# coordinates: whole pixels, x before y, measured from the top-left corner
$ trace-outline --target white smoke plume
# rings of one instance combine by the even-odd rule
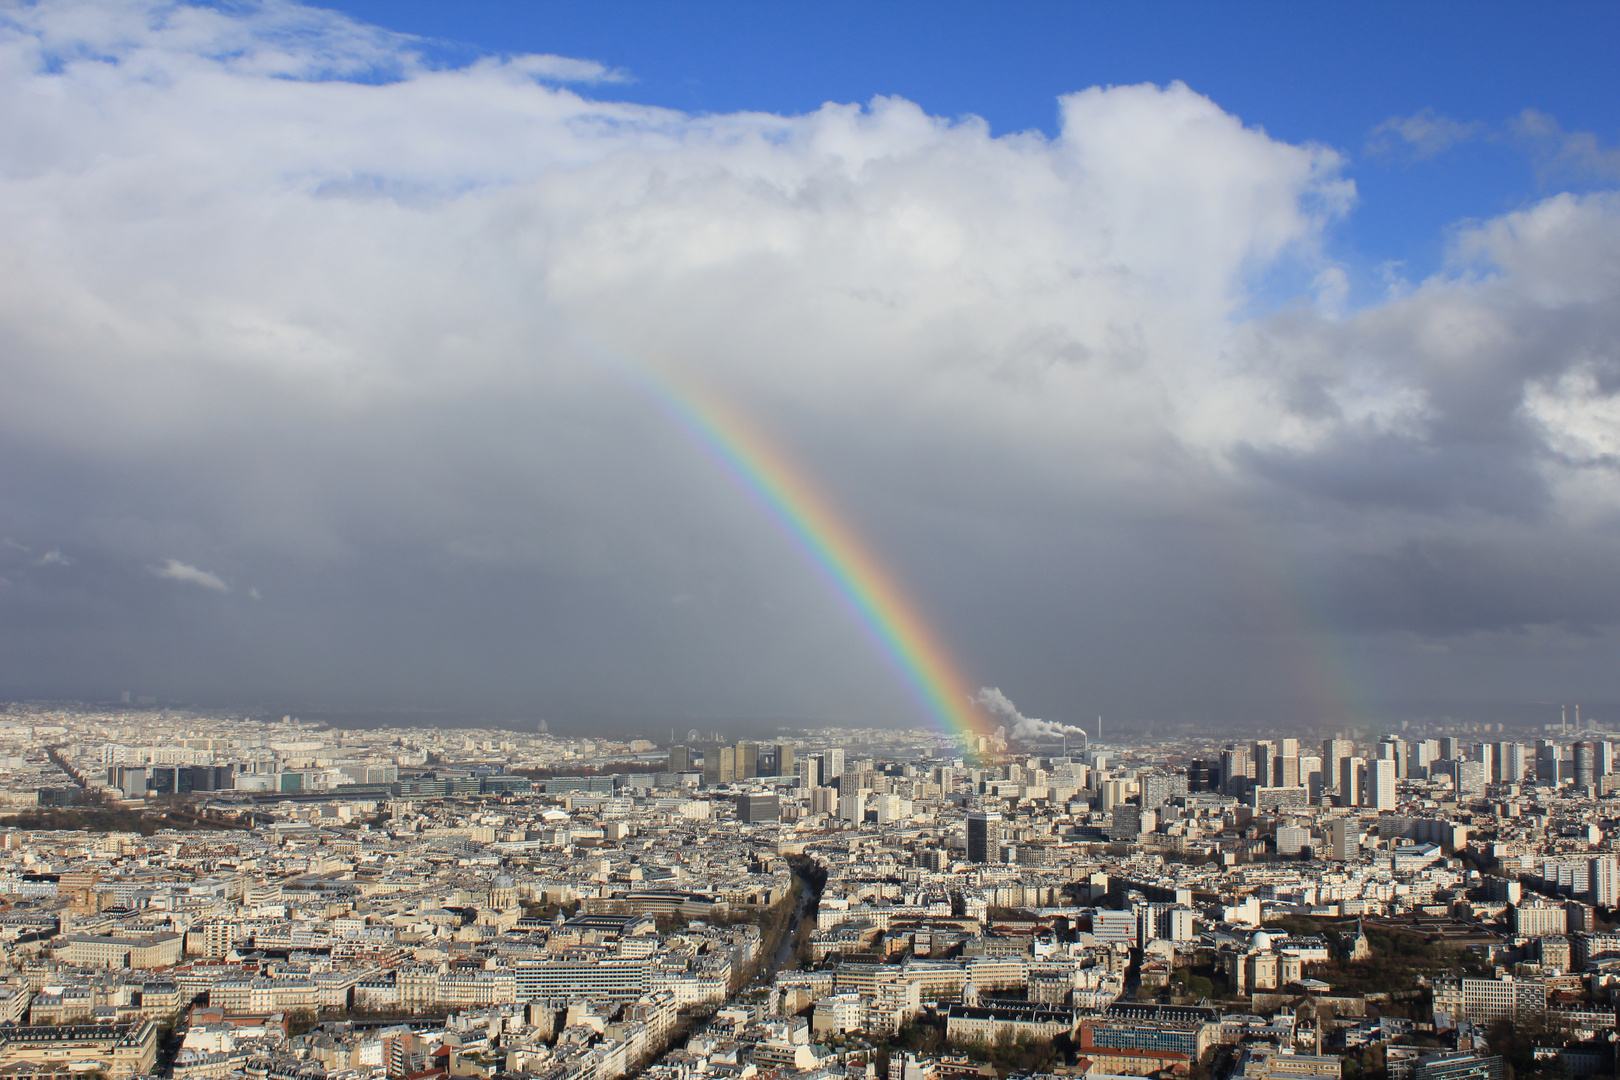
[[[1013,738],[1030,739],[1044,737],[1059,738],[1071,734],[1079,734],[1089,739],[1089,734],[1079,727],[1023,716],[1014,704],[999,688],[985,687],[980,690],[975,702],[990,713],[1011,723]]]

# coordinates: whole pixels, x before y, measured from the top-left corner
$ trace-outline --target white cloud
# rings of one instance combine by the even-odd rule
[[[1380,157],[1404,156],[1414,160],[1431,159],[1467,143],[1480,142],[1514,146],[1530,154],[1543,183],[1610,183],[1620,179],[1620,148],[1606,146],[1594,132],[1565,130],[1554,116],[1530,107],[1499,125],[1477,121],[1463,122],[1426,108],[1408,116],[1394,116],[1373,129],[1366,142],[1367,152]]]
[[[528,54],[511,57],[501,61],[486,61],[543,82],[598,84],[628,82],[630,76],[622,70],[610,69],[601,63],[547,54]]]
[[[150,568],[153,574],[166,579],[194,584],[219,592],[230,592],[229,586],[217,575],[171,558],[161,567]]]
[[[73,566],[73,560],[64,555],[58,548],[52,548],[36,561],[39,566]]]
[[[1582,131],[1566,131],[1552,115],[1535,109],[1525,109],[1509,123],[1508,130],[1536,155],[1538,169],[1545,181],[1612,182],[1620,179],[1620,148],[1604,146],[1595,133]]]
[[[1459,145],[1487,137],[1490,132],[1489,126],[1481,122],[1464,122],[1439,114],[1432,108],[1425,108],[1409,116],[1392,117],[1373,129],[1367,140],[1367,151],[1377,155],[1390,155],[1402,153],[1419,160],[1435,157]]]
[[[910,555],[928,607],[976,613],[941,634],[985,650],[1039,654],[989,636],[975,589],[1099,621],[1110,605],[1061,591],[1086,587],[1178,629],[1212,611],[1248,610],[1154,545],[1234,520],[1280,549],[1274,563],[1346,559],[1540,516],[1550,534],[1584,519],[1569,476],[1607,478],[1604,395],[1612,393],[1618,208],[1608,196],[1559,197],[1459,232],[1453,262],[1431,281],[1392,284],[1388,301],[1354,311],[1355,282],[1321,250],[1323,232],[1355,205],[1336,150],[1275,140],[1182,84],[1088,89],[1062,97],[1059,135],[992,135],[981,121],[941,119],[900,98],[828,105],[804,116],[687,114],[583,97],[555,83],[615,77],[594,63],[535,56],[432,70],[410,41],[294,4],[222,8],[60,2],[9,11],[0,34],[0,431],[39,466],[35,513],[87,567],[96,556],[224,592],[220,577],[166,557],[171,550],[231,550],[286,571],[276,603],[353,603],[354,639],[401,631],[397,598],[434,572],[451,576],[450,601],[499,609],[534,590],[521,632],[585,642],[579,622],[613,618],[613,647],[651,611],[680,610],[683,629],[645,647],[670,651],[645,678],[715,686],[714,666],[823,688],[842,654],[823,646],[824,669],[798,663],[803,642],[843,619],[787,586],[781,543],[615,369],[657,364],[718,387],[820,482],[882,550]],[[1479,136],[1474,126],[1423,113],[1379,130],[1419,154]],[[1298,305],[1252,315],[1279,279],[1308,283]],[[775,640],[788,658],[774,664],[733,662]],[[793,612],[792,625],[746,623],[746,610]]]

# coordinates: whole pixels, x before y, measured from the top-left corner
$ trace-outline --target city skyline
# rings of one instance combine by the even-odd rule
[[[0,699],[284,704],[285,709],[635,726],[1013,728],[1017,717],[1080,728],[1105,715],[1120,733],[1492,723],[1533,730],[1578,701],[1604,724],[1620,710],[1615,474],[1620,162],[1610,6],[1428,8],[1392,25],[1351,9],[1006,7],[786,9],[697,4],[684,21],[642,5],[206,5],[56,1],[17,9],[0,20],[5,265],[0,313]]]

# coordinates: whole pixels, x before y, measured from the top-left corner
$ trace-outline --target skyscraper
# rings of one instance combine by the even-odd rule
[[[1350,757],[1339,760],[1339,806],[1356,807],[1364,804],[1363,793],[1363,776],[1365,763],[1361,758]]]
[[[709,746],[704,749],[703,780],[705,785],[731,782],[736,779],[736,748],[728,746]]]
[[[691,753],[690,748],[684,745],[675,745],[670,747],[669,754],[668,768],[670,772],[679,773],[691,771]]]
[[[1537,740],[1534,765],[1536,782],[1556,786],[1559,781],[1559,765],[1561,754],[1558,744],[1550,739]]]
[[[1001,813],[993,811],[974,811],[967,814],[967,857],[969,862],[982,863],[999,861]]]
[[[735,756],[736,778],[741,779],[755,778],[759,776],[758,762],[759,750],[758,744],[747,742],[739,742],[735,748]]]
[[[1328,827],[1327,846],[1329,859],[1344,861],[1352,859],[1359,849],[1359,827],[1353,818],[1340,817],[1332,819]]]
[[[1381,812],[1395,810],[1397,803],[1397,760],[1388,758],[1381,758],[1374,763],[1374,770],[1369,784],[1372,808]]]
[[[1378,760],[1394,760],[1397,779],[1405,776],[1406,752],[1406,745],[1404,740],[1394,736],[1385,736],[1378,745]]]
[[[1516,784],[1522,781],[1527,770],[1527,757],[1525,744],[1510,742],[1497,743],[1497,766],[1499,771],[1497,778],[1499,782]]]
[[[785,777],[796,775],[795,760],[795,751],[793,746],[788,744],[777,744],[775,748],[776,766],[775,775]]]
[[[1240,798],[1247,789],[1246,780],[1250,766],[1248,752],[1234,745],[1230,745],[1222,750],[1220,771],[1223,793]]]
[[[1580,789],[1590,789],[1596,784],[1596,748],[1592,742],[1580,742],[1575,744],[1573,749],[1574,769],[1574,785]]]
[[[1269,741],[1256,741],[1253,746],[1253,757],[1255,768],[1255,779],[1258,786],[1272,786],[1274,782],[1275,763],[1277,756],[1276,743]]]
[[[1319,800],[1330,781],[1325,772],[1322,759],[1315,755],[1302,755],[1299,759],[1299,783],[1308,789],[1310,798],[1313,804]]]
[[[844,773],[844,767],[845,751],[841,748],[824,750],[821,755],[822,761],[821,776],[823,784],[831,784]]]

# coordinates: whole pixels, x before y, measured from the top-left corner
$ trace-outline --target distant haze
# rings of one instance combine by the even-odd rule
[[[8,11],[0,59],[0,696],[311,702],[381,714],[408,706],[551,719],[557,730],[724,726],[716,717],[794,717],[782,724],[922,725],[925,717],[843,604],[752,498],[664,417],[623,373],[651,364],[698,376],[768,433],[866,539],[957,657],[966,685],[1002,688],[1023,713],[1055,724],[1338,723],[1455,713],[1557,719],[1557,702],[1619,700],[1620,195],[1557,188],[1447,233],[1445,268],[1431,280],[1351,280],[1330,239],[1358,210],[1348,151],[1276,140],[1185,85],[1072,88],[1056,136],[1004,135],[899,98],[829,105],[805,116],[685,114],[614,102],[612,72],[589,61],[519,56],[430,71],[407,40],[314,9],[46,3]]]

